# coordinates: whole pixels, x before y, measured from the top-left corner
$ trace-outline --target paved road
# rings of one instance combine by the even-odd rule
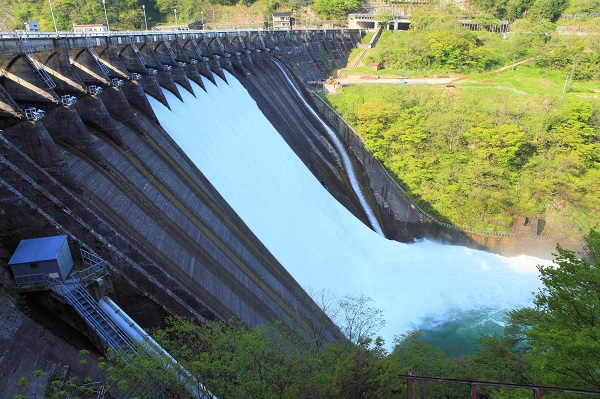
[[[405,85],[445,85],[453,81],[459,78],[385,78],[374,79],[370,78],[350,77],[342,78],[335,79],[335,82],[342,85],[369,84],[382,84]]]

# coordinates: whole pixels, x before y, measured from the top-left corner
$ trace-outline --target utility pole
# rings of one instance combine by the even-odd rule
[[[108,20],[106,7],[105,2],[105,0],[102,0],[104,10],[106,21],[107,26],[107,30],[110,31],[109,21]]]
[[[562,92],[562,96],[564,96],[566,89],[567,84],[569,79],[569,75],[567,75],[565,80]]]
[[[52,5],[51,0],[49,0],[49,4],[53,21],[54,26],[56,34],[58,35],[57,25],[56,23],[55,16],[54,14]]]
[[[178,30],[177,12],[176,8],[173,9],[175,21],[176,30]]]
[[[145,30],[148,31],[148,27],[146,15],[145,7],[144,3],[142,6],[143,10],[145,26]]]

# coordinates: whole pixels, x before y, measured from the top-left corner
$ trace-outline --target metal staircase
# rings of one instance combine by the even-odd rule
[[[108,316],[100,307],[97,302],[89,293],[85,287],[99,278],[107,274],[106,264],[103,259],[85,250],[81,250],[81,255],[84,262],[89,267],[73,272],[64,283],[54,277],[44,273],[24,276],[15,276],[15,280],[20,289],[32,291],[47,289],[51,291],[52,295],[57,299],[72,306],[76,311],[97,334],[104,343],[118,353],[134,350],[133,342]]]
[[[109,71],[105,64],[101,60],[94,46],[93,39],[89,35],[85,35],[85,46],[86,50],[96,63],[103,75],[108,79],[109,77]]]
[[[66,298],[75,309],[94,330],[107,344],[111,348],[117,353],[121,353],[128,352],[133,350],[133,343],[118,326],[115,325],[106,314],[98,305],[96,301],[92,298],[85,288],[78,283],[75,284],[76,289],[70,293],[73,295],[67,295]]]
[[[176,371],[180,377],[180,382],[186,387],[193,397],[205,399],[216,399],[213,395],[202,386],[203,391],[198,391],[198,382],[157,344],[159,350],[135,341],[135,335],[130,335],[117,325],[118,321],[113,319],[90,294],[86,288],[93,282],[97,281],[108,273],[106,263],[103,259],[92,253],[82,249],[80,250],[83,261],[89,267],[71,273],[68,279],[62,282],[57,278],[45,273],[21,276],[15,276],[15,280],[19,288],[25,291],[49,290],[51,296],[64,303],[72,306],[99,338],[106,347],[107,351],[120,356],[123,361],[130,365],[134,365],[136,356],[148,359],[158,357],[161,361],[163,367]],[[132,387],[123,398],[153,398],[162,397],[165,389],[161,384],[160,380],[147,380],[140,374],[141,382]],[[102,383],[94,383],[93,391],[98,394],[97,398],[104,398],[105,391]]]
[[[144,67],[146,66],[146,61],[144,57],[137,47],[134,37],[131,33],[129,39],[130,45],[132,49]]]
[[[35,59],[32,54],[34,53],[28,37],[24,32],[19,30],[15,32],[19,38],[21,47],[21,52],[23,57],[39,75],[43,82],[49,90],[53,91],[56,86],[56,84],[44,68],[43,64],[42,64]]]
[[[175,62],[176,60],[175,54],[171,47],[165,41],[164,46],[166,47],[167,51],[168,52],[171,59]]]
[[[192,45],[198,56],[198,57],[202,58],[202,52],[200,48],[195,40],[191,40]]]
[[[259,40],[262,46],[262,47],[266,49],[267,47],[263,38],[260,31],[257,34]]]
[[[24,116],[24,112],[4,88],[1,84],[0,86],[0,102],[2,102],[9,106],[11,108],[15,115],[17,115],[22,118]]]

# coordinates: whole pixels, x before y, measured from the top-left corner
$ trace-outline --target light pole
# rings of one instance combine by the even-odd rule
[[[176,30],[178,30],[177,12],[177,11],[174,7],[173,12],[174,10],[174,16],[175,20]]]
[[[142,5],[144,17],[145,26],[145,30],[148,31],[148,27],[147,20],[146,16],[145,5]]]
[[[109,21],[108,20],[107,13],[106,9],[105,0],[102,0],[104,10],[107,26],[107,30],[110,31]]]
[[[201,16],[202,30],[205,30],[204,21],[203,15],[203,11],[201,11]]]
[[[57,26],[53,9],[52,5],[51,0],[49,0],[49,4],[53,21],[54,26],[55,30],[56,33],[58,34]]]

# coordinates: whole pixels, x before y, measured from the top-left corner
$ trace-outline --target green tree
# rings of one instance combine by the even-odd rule
[[[547,125],[548,136],[545,136],[544,145],[557,151],[562,152],[576,152],[576,154],[583,164],[589,166],[593,165],[600,160],[600,156],[596,131],[594,124],[594,110],[588,102],[579,99],[575,99],[568,102],[566,108],[549,118]]]
[[[502,19],[507,16],[508,8],[508,0],[472,0],[475,5],[479,7],[484,11],[491,12],[495,18]]]
[[[384,342],[380,337],[374,340],[367,338],[354,345],[329,345],[324,355],[325,363],[329,365],[325,374],[327,377],[325,385],[328,389],[328,395],[333,398],[347,399],[382,398],[390,399],[404,397],[400,394],[400,386],[397,380],[395,365],[385,361],[386,352],[383,347]]]
[[[178,0],[156,0],[156,8],[162,13],[169,14],[173,12],[174,11],[172,10],[177,8],[179,3]]]
[[[160,393],[166,397],[188,397],[189,393],[183,383],[182,375],[176,363],[156,350],[144,345],[137,345],[134,351],[129,351],[125,353],[113,354],[99,364],[100,369],[106,370],[106,389],[125,394],[149,391]]]
[[[344,17],[349,13],[356,9],[360,4],[360,0],[313,0],[312,7],[314,11],[315,11],[323,17],[329,19],[333,19],[340,20]]]
[[[474,38],[468,35],[465,37],[459,36],[448,30],[431,32],[427,37],[429,44],[431,63],[434,65],[447,66],[455,70],[462,70],[468,68],[473,63],[469,62],[472,60],[471,53],[476,46]]]
[[[554,22],[560,17],[561,13],[565,10],[569,3],[569,0],[535,0],[535,1],[530,10],[533,18],[535,19],[548,20]]]
[[[392,352],[389,357],[389,361],[393,363],[396,371],[400,374],[407,374],[410,372],[414,375],[418,375],[448,378],[464,378],[468,377],[465,370],[459,366],[457,362],[448,356],[440,349],[430,344],[425,343],[422,338],[422,333],[418,331],[410,331],[405,334],[398,336],[394,339],[394,347]],[[415,397],[424,398],[456,398],[465,397],[466,391],[457,385],[447,386],[444,384],[435,384],[434,383],[415,383],[413,386]]]
[[[536,294],[534,311],[526,309],[511,313],[512,324],[519,325],[530,348],[529,359],[534,369],[545,384],[581,389],[600,390],[600,304],[600,233],[594,230],[585,238],[586,244],[587,259],[579,258],[575,252],[558,247],[554,261],[556,266],[539,266],[543,288]]]
[[[498,166],[505,168],[523,163],[523,147],[527,145],[530,139],[516,125],[503,125],[495,128],[474,127],[465,132],[464,137],[467,141],[469,147],[474,149],[478,156],[483,159],[488,159]]]
[[[376,333],[380,331],[385,325],[385,321],[382,310],[377,308],[373,307],[373,299],[360,294],[356,296],[344,296],[339,302],[338,324],[341,330],[351,343],[358,344],[373,340]]]
[[[521,337],[511,334],[509,329],[506,329],[503,335],[494,334],[479,337],[476,341],[477,350],[472,355],[469,359],[469,367],[471,371],[479,380],[496,381],[505,383],[526,384],[532,382],[528,379],[530,374],[530,369],[529,364],[526,359],[527,348],[523,345],[523,341]]]
[[[190,320],[178,318],[169,318],[166,328],[155,333],[156,340],[218,397],[260,399],[301,398],[303,392],[311,391],[313,371],[318,369],[317,358],[312,354],[315,348],[281,322],[265,325],[260,325],[250,330],[240,322],[214,323],[210,326],[197,324]]]
[[[413,30],[438,31],[443,30],[458,30],[460,26],[455,18],[449,16],[449,14],[445,12],[435,12],[417,11],[412,14],[410,28]]]
[[[513,20],[520,19],[527,10],[531,7],[535,0],[509,0],[508,7],[508,19]]]
[[[377,21],[377,22],[385,27],[385,29],[389,29],[389,26],[391,22],[395,19],[395,15],[393,12],[389,11],[385,11],[377,14],[374,17],[375,21]]]

